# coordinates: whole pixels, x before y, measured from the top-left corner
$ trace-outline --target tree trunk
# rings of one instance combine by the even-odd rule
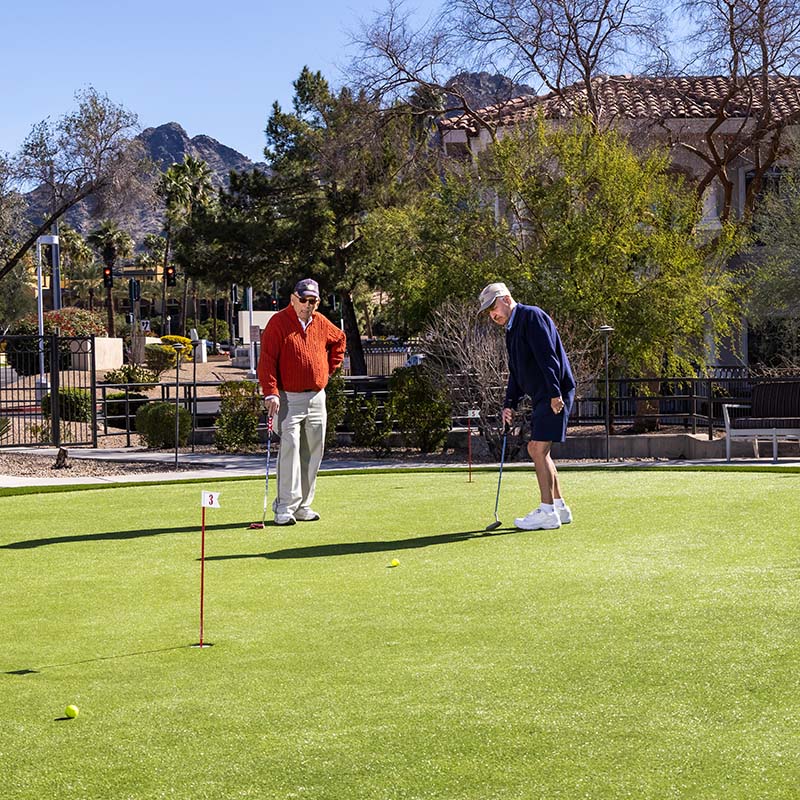
[[[188,302],[188,291],[189,281],[188,277],[184,276],[184,280],[181,310],[180,329],[181,335],[186,336],[186,325]]]
[[[90,287],[88,291],[89,301],[89,311],[92,312],[94,311],[94,288]]]
[[[341,291],[340,296],[344,328],[347,340],[347,348],[350,358],[350,375],[366,375],[367,371],[361,338],[353,302],[349,292]]]

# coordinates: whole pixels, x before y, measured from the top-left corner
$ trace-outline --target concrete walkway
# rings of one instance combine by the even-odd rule
[[[174,470],[175,452],[152,452],[142,448],[88,449],[69,449],[69,458],[73,460],[89,459],[128,463],[148,463],[154,465],[154,472],[100,476],[70,476],[66,470],[57,477],[41,477],[0,475],[0,487],[79,485],[171,481],[203,478],[211,480],[222,477],[263,477],[266,464],[265,454],[179,453],[178,462],[182,469]],[[775,465],[770,458],[754,459],[737,458],[728,463],[723,459],[638,461],[634,460],[615,460],[609,463],[602,460],[580,461],[558,460],[558,466],[569,468],[649,468],[707,466],[756,466],[771,469],[784,469],[788,467],[800,467],[800,458],[782,458]],[[321,471],[380,468],[447,468],[466,471],[467,463],[445,463],[425,460],[424,455],[415,461],[397,461],[390,458],[365,461],[334,458],[323,460]],[[55,458],[58,448],[9,448],[4,452],[18,452]],[[506,469],[532,469],[532,465],[519,462],[504,465]],[[499,468],[498,464],[473,464],[475,468]],[[274,474],[275,457],[273,452],[270,473]]]

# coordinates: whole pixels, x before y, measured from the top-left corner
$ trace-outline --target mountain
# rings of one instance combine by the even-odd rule
[[[256,168],[266,169],[266,165],[254,162],[237,151],[206,135],[200,135],[189,138],[185,130],[176,122],[170,122],[154,128],[147,128],[137,137],[142,141],[149,157],[164,171],[173,164],[182,162],[186,155],[206,162],[213,174],[213,180],[216,186],[227,185],[228,173],[232,170],[243,172]]]
[[[465,72],[452,77],[447,83],[447,87],[454,87],[464,96],[471,108],[476,109],[498,104],[523,95],[537,94],[535,89],[527,85],[515,83],[505,76],[483,72]],[[447,107],[457,105],[459,101],[452,95],[448,95],[446,99]],[[462,112],[452,112],[457,115]]]
[[[228,186],[230,170],[242,172],[256,169],[267,170],[266,164],[254,162],[239,152],[206,135],[200,135],[190,138],[182,127],[175,121],[145,129],[137,137],[143,144],[147,155],[163,172],[173,164],[182,162],[185,155],[205,161],[211,170],[213,185],[217,188]],[[132,236],[137,245],[141,245],[146,234],[161,232],[163,224],[163,213],[160,202],[151,192],[145,192],[144,196],[127,203],[121,214],[115,215],[115,221]],[[67,223],[85,235],[98,226],[99,221],[93,212],[93,203],[91,198],[70,210],[66,216]],[[41,219],[48,200],[42,191],[34,190],[27,195],[30,216],[35,219]]]

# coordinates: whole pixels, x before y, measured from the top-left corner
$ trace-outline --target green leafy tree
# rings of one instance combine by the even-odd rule
[[[73,300],[80,301],[85,301],[90,311],[94,311],[94,299],[96,290],[102,282],[102,271],[92,248],[78,231],[65,223],[60,223],[59,228],[59,236],[61,260],[61,270],[66,286],[69,290]]]
[[[207,206],[212,201],[212,192],[211,171],[206,162],[185,154],[183,162],[171,165],[161,177],[156,191],[165,203],[165,243],[163,251],[162,294],[162,330],[166,329],[166,300],[167,296],[166,273],[172,250],[173,239],[189,222],[193,214]],[[188,283],[184,279],[181,321],[181,328],[185,328]]]
[[[638,156],[617,132],[596,132],[590,125],[578,123],[568,129],[553,130],[540,121],[529,129],[504,138],[491,147],[481,170],[485,180],[496,190],[508,229],[508,250],[526,277],[514,285],[518,299],[542,305],[555,319],[589,335],[600,323],[614,326],[614,355],[629,374],[660,375],[664,371],[692,372],[704,363],[707,336],[710,331],[717,340],[733,333],[747,289],[740,275],[726,267],[731,254],[742,245],[741,233],[728,224],[712,241],[700,231],[701,211],[694,194],[670,172],[667,154],[661,150]]]

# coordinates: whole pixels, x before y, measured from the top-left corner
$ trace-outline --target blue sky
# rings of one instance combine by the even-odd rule
[[[211,2],[204,0],[140,0],[134,4],[91,0],[24,2],[7,3],[3,15],[3,46],[0,50],[0,152],[16,152],[33,124],[47,117],[57,118],[75,107],[74,93],[91,85],[136,114],[143,129],[175,120],[192,136],[206,134],[258,161],[265,143],[263,132],[273,101],[289,106],[293,82],[304,65],[321,70],[335,85],[343,81],[342,71],[352,54],[347,48],[350,32],[358,28],[358,21],[385,7],[383,0],[234,0]],[[424,18],[438,7],[438,0],[415,0],[409,4]]]

